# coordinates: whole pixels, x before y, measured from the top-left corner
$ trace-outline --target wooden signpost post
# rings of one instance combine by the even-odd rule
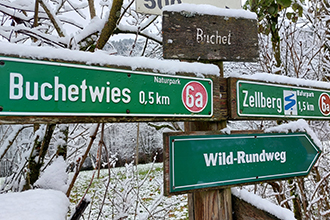
[[[163,11],[163,57],[169,59],[193,60],[197,61],[215,63],[220,67],[220,76],[223,77],[223,65],[222,61],[257,61],[258,54],[257,20],[253,19],[229,16],[209,15],[181,11],[179,12]],[[188,198],[189,208],[189,219],[194,220],[211,219],[232,220],[231,188],[226,188],[221,190],[195,191],[189,194]],[[213,123],[185,122],[185,132],[202,131],[218,131],[226,126],[226,120]],[[167,155],[165,151],[165,156],[164,160],[168,160]],[[228,88],[226,83],[222,88]]]

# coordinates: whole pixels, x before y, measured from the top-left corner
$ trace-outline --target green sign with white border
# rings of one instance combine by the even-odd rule
[[[241,117],[255,117],[278,118],[293,118],[316,119],[325,119],[329,118],[330,110],[330,92],[325,90],[286,85],[281,85],[269,83],[243,80],[239,80],[236,82],[237,102],[237,115]]]
[[[169,133],[167,142],[169,154],[168,163],[165,161],[165,170],[168,170],[168,175],[165,179],[165,187],[168,191],[167,194],[177,194],[200,189],[242,184],[269,180],[282,179],[299,176],[304,176],[308,174],[320,155],[320,150],[306,133],[277,134],[248,134],[226,135],[194,135]]]
[[[211,79],[160,74],[82,65],[13,58],[0,57],[0,89],[1,93],[0,100],[0,116],[130,116],[153,117],[211,117],[213,113],[213,83]]]

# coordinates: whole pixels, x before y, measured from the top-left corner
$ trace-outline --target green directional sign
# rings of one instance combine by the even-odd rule
[[[130,116],[153,117],[211,117],[213,113],[213,82],[209,79],[205,79],[172,75],[156,74],[151,73],[98,67],[31,60],[12,58],[0,57],[0,89],[1,93],[0,100],[0,116]]]
[[[325,90],[308,88],[285,85],[281,85],[261,82],[239,80],[236,82],[237,102],[237,115],[240,117],[255,117],[278,118],[294,118],[317,119],[325,119],[329,118],[330,112],[330,91]]]
[[[176,194],[194,190],[207,188],[241,184],[300,176],[307,175],[318,158],[321,152],[306,133],[276,134],[254,134],[222,135],[189,135],[170,133],[168,135],[165,148],[168,149],[168,159],[165,163],[165,188],[168,194]]]

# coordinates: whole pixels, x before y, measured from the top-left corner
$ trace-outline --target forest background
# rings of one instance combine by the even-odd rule
[[[138,162],[143,163],[162,160],[162,133],[166,131],[183,131],[183,123],[106,123],[102,124],[71,124],[0,125],[0,176],[7,177],[1,188],[1,193],[25,190],[35,188],[41,173],[60,156],[64,157],[68,172],[73,171],[77,177],[82,167],[95,169],[99,167],[120,166],[135,160],[138,151]],[[101,51],[110,55],[116,55],[162,59],[161,16],[136,13],[134,0],[103,0],[99,1],[87,0],[78,1],[72,0],[8,0],[0,2],[0,41],[15,44],[24,44],[36,47],[51,47],[90,52]],[[257,13],[258,23],[260,59],[255,63],[224,63],[224,73],[226,77],[232,74],[241,75],[248,75],[258,72],[262,72],[315,81],[329,81],[330,61],[329,51],[330,11],[330,3],[326,0],[250,0],[245,3],[244,9]],[[329,121],[308,121],[310,126],[324,144],[321,158],[308,177],[253,185],[253,192],[281,206],[294,211],[296,219],[326,219],[330,217],[330,193]],[[277,121],[228,121],[228,128],[263,129],[277,125]],[[76,182],[73,177],[65,193],[70,196],[72,186]]]

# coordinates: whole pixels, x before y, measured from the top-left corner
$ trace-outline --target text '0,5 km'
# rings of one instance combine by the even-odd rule
[[[319,89],[307,88],[295,86],[283,85],[260,82],[252,81],[238,80],[236,84],[237,94],[237,115],[241,117],[261,117],[284,118],[295,118],[318,119],[324,119],[329,117],[330,111],[330,95],[329,91]]]
[[[126,116],[181,117],[211,117],[213,113],[213,80],[188,77],[123,70],[88,66],[10,58],[0,58],[4,64],[0,66],[2,79],[0,85],[2,94],[0,98],[1,116],[10,115],[70,116],[74,115],[81,116]]]

